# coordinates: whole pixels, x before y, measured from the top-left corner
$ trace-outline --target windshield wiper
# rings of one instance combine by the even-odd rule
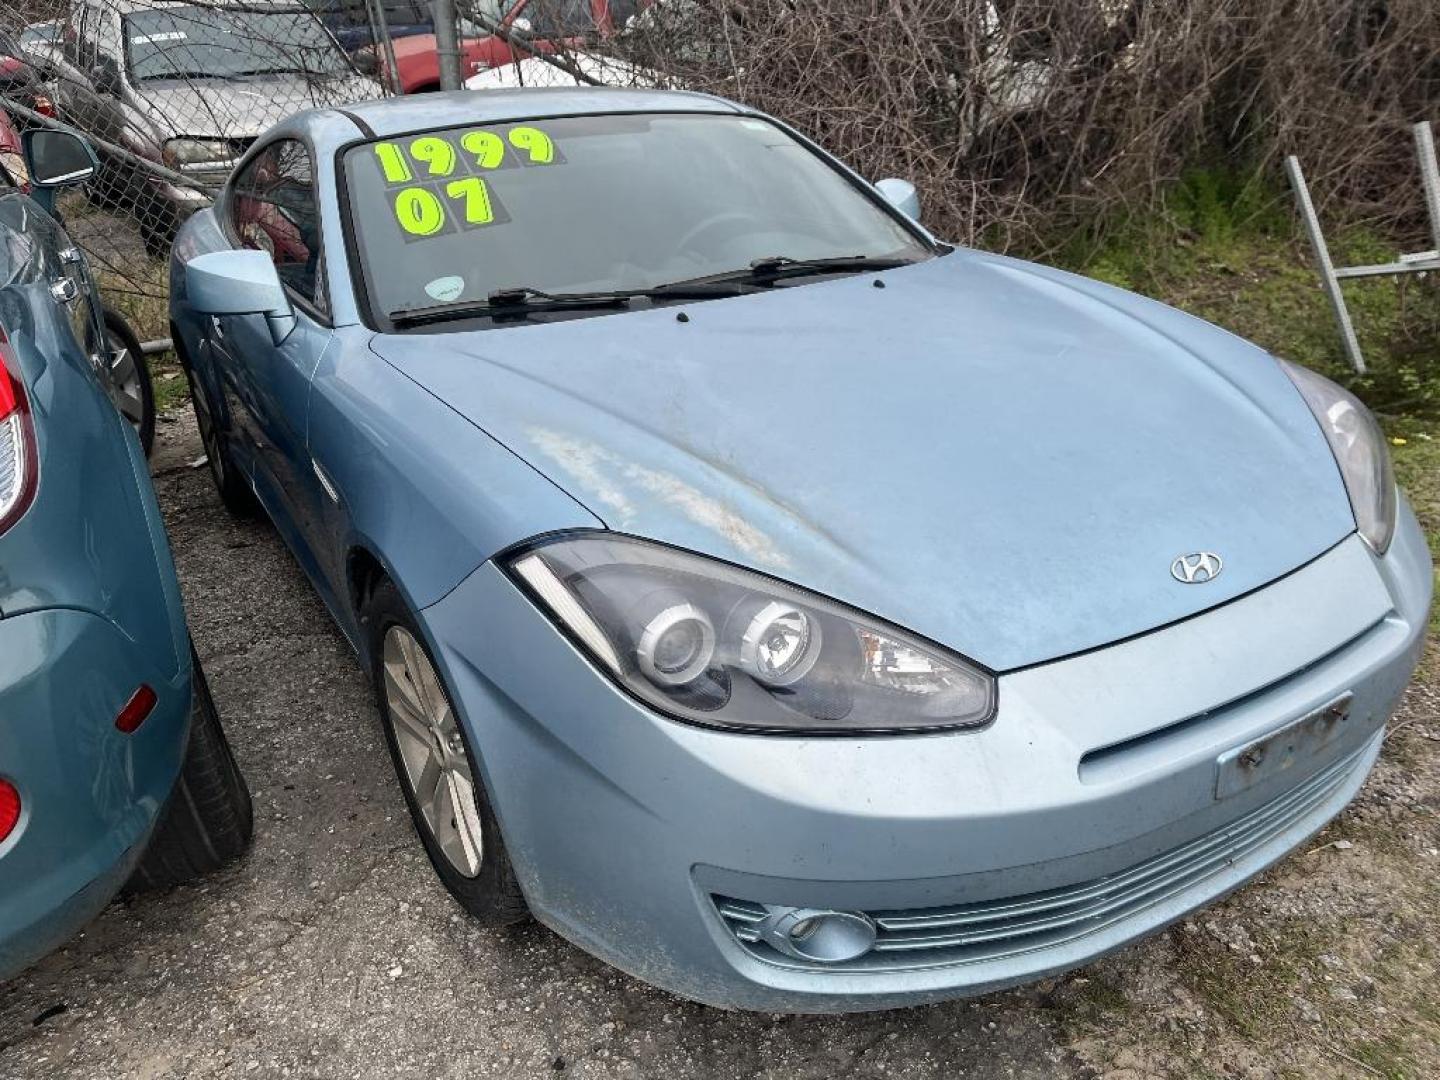
[[[388,313],[388,318],[397,326],[413,326],[455,319],[514,316],[521,317],[536,312],[628,306],[636,298],[659,300],[682,299],[703,299],[736,296],[755,290],[744,283],[716,282],[694,282],[659,285],[654,287],[598,292],[553,293],[527,286],[512,287],[491,291],[484,302],[466,301],[412,309],[401,309]]]
[[[752,260],[747,267],[675,283],[675,287],[720,283],[741,283],[765,286],[779,280],[824,273],[848,273],[894,269],[918,261],[910,258],[857,255],[807,259],[773,254]]]
[[[629,292],[551,293],[525,286],[493,290],[483,302],[466,301],[412,309],[401,309],[387,313],[389,318],[396,326],[424,324],[455,319],[503,316],[522,316],[537,311],[567,310],[600,307],[624,307],[630,302]]]

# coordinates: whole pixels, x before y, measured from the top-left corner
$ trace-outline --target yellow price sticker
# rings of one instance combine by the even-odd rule
[[[463,200],[464,216],[465,222],[470,225],[488,224],[495,219],[487,185],[480,177],[470,177],[448,182],[445,189],[448,198]]]
[[[461,229],[469,229],[495,223],[497,219],[505,220],[497,203],[493,201],[488,186],[482,178],[471,176],[445,182],[443,186],[443,200],[438,190],[428,186],[410,186],[399,190],[394,195],[393,206],[396,222],[409,239],[429,238],[448,231],[452,221]]]
[[[381,142],[374,145],[373,150],[380,165],[386,182],[390,184],[407,182],[414,178],[408,162],[400,147],[391,142]]]
[[[407,187],[397,193],[394,200],[394,211],[397,222],[408,235],[419,237],[428,237],[437,234],[444,228],[446,219],[445,210],[438,197],[430,189],[423,187]]]
[[[518,126],[508,131],[508,142],[517,149],[527,152],[531,163],[540,164],[549,164],[555,160],[555,148],[553,142],[547,134],[538,128],[527,126]]]
[[[387,185],[409,185],[420,179],[438,179],[453,176],[463,161],[471,161],[473,170],[489,171],[513,165],[547,165],[560,163],[564,160],[554,142],[546,132],[534,126],[522,125],[508,129],[504,137],[494,131],[477,129],[453,135],[428,134],[414,138],[404,145],[389,140],[373,144],[372,149]]]
[[[435,177],[449,176],[454,172],[457,158],[455,147],[446,139],[436,136],[425,136],[411,141],[409,148],[410,156],[426,166],[429,175]]]
[[[491,131],[476,130],[464,133],[461,138],[461,146],[473,156],[475,163],[483,169],[490,170],[500,167],[504,160],[506,152],[505,141]]]

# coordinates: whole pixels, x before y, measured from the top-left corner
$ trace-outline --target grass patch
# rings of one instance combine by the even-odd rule
[[[1206,1002],[1214,1012],[1246,1039],[1259,1041],[1291,1026],[1291,1010],[1304,974],[1314,971],[1325,944],[1314,925],[1294,921],[1270,927],[1251,926],[1255,953],[1262,959],[1257,963],[1247,955],[1241,955],[1207,934],[1181,931],[1171,934],[1179,960],[1178,969],[1194,993]]]
[[[1084,974],[1068,978],[1059,986],[1049,1007],[1056,1019],[1072,1038],[1103,1029],[1129,1016],[1132,1011],[1131,1002],[1121,987],[1096,971],[1088,971]]]
[[[1321,291],[1310,252],[1289,212],[1289,193],[1265,187],[1253,177],[1228,171],[1190,171],[1166,199],[1162,212],[1150,218],[1107,224],[1101,241],[1089,232],[1076,234],[1061,250],[1059,262],[1081,273],[1167,302],[1226,328],[1279,355],[1320,371],[1349,387],[1388,422],[1440,421],[1440,288],[1433,278],[1372,279],[1345,284],[1347,302],[1370,370],[1365,376],[1352,372],[1343,354],[1332,312]],[[1369,231],[1351,230],[1328,238],[1338,264],[1392,261],[1401,247]]]
[[[106,304],[122,315],[142,342],[169,337],[167,264],[160,260],[152,260],[134,267],[123,276],[101,269],[97,274]],[[154,388],[157,411],[163,411],[180,406],[188,402],[188,385],[173,350],[146,357]]]
[[[1402,1043],[1395,1036],[1382,1039],[1365,1041],[1352,1045],[1347,1052],[1354,1058],[1388,1080],[1415,1080],[1422,1075],[1418,1065]]]

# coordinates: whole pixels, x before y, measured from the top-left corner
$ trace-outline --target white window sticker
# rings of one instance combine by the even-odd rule
[[[187,34],[182,31],[171,31],[145,35],[134,36],[130,39],[132,45],[144,45],[172,41],[187,40]]]
[[[459,276],[444,276],[431,281],[424,286],[424,290],[431,298],[443,302],[448,302],[458,299],[464,291],[464,279]]]

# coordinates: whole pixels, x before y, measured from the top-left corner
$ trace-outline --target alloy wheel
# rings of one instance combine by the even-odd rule
[[[425,823],[441,852],[456,871],[469,879],[479,875],[484,852],[483,829],[475,795],[475,783],[467,750],[454,712],[426,652],[406,628],[394,624],[385,634],[383,652],[383,691],[389,719],[404,768],[404,779]]]
[[[218,489],[223,491],[226,479],[224,462],[221,457],[221,449],[214,423],[207,406],[200,398],[199,392],[194,392],[192,396],[197,425],[212,477]]]
[[[120,337],[106,330],[106,351],[109,357],[107,375],[114,403],[127,421],[139,430],[144,423],[145,409],[143,391],[141,385],[141,374],[137,366],[142,360],[136,356]]]

